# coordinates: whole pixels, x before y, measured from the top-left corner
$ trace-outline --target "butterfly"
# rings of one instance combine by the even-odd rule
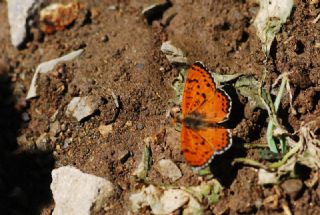
[[[196,169],[200,169],[206,167],[211,162],[215,155],[225,152],[232,144],[232,137],[230,129],[224,128],[220,123],[225,122],[229,117],[231,110],[232,101],[228,94],[223,89],[217,88],[216,83],[204,65],[200,62],[195,62],[188,71],[186,80],[184,84],[184,88],[182,98],[182,117],[179,121],[181,122],[181,149],[188,164]]]

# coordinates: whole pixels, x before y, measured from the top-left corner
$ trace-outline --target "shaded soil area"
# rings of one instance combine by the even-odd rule
[[[203,179],[194,173],[185,162],[181,153],[179,135],[167,113],[173,106],[169,101],[176,95],[170,84],[178,74],[178,67],[172,66],[160,50],[162,42],[169,40],[187,53],[189,63],[199,60],[203,62],[212,70],[220,74],[250,74],[261,80],[264,67],[269,71],[266,82],[271,85],[281,73],[288,72],[293,96],[293,106],[298,114],[291,113],[289,95],[284,95],[279,112],[281,123],[291,132],[297,131],[302,122],[319,117],[320,107],[320,47],[320,23],[311,23],[320,12],[320,5],[297,0],[291,16],[276,38],[271,50],[271,57],[266,60],[252,24],[259,8],[253,1],[183,1],[173,0],[163,13],[149,22],[140,14],[147,1],[82,1],[85,6],[76,22],[65,30],[43,36],[35,25],[31,30],[33,34],[24,49],[18,50],[11,46],[6,2],[0,1],[0,136],[0,210],[5,214],[50,214],[54,206],[50,191],[51,169],[70,164],[85,172],[108,179],[120,188],[118,196],[105,207],[108,214],[126,214],[129,208],[128,196],[139,184],[132,180],[132,173],[140,161],[145,138],[157,136],[157,141],[151,144],[153,164],[148,174],[148,182],[156,184],[170,184],[187,186],[199,184]],[[283,205],[287,205],[296,214],[320,214],[320,186],[318,182],[313,188],[304,187],[296,198],[292,198],[284,193],[280,185],[264,187],[257,184],[257,173],[254,168],[231,164],[235,157],[260,158],[257,149],[245,149],[242,144],[252,142],[264,143],[268,114],[260,109],[252,110],[246,98],[238,95],[232,86],[225,86],[226,90],[231,96],[233,103],[231,116],[227,126],[232,129],[234,143],[232,148],[212,162],[212,171],[225,188],[218,204],[206,206],[208,214],[283,214]],[[86,52],[74,61],[59,65],[49,74],[39,76],[39,97],[26,102],[25,97],[36,67],[39,63],[61,56],[79,48],[84,48]],[[80,122],[65,115],[68,103],[74,96],[92,96],[102,99],[103,103],[94,115]],[[172,159],[182,171],[183,176],[176,183],[162,177],[155,167],[158,161],[164,158]],[[50,137],[47,143],[49,149],[46,153],[37,148],[36,141],[45,132]],[[98,126],[112,124],[112,132],[105,136],[100,134]],[[267,204],[264,200],[271,196],[278,196],[275,204]],[[91,8],[98,12],[95,16],[85,16]],[[120,107],[115,106],[113,93],[119,98]],[[130,155],[124,162],[121,158],[126,152]]]

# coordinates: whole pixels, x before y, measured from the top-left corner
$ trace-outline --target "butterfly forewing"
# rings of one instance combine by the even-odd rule
[[[215,123],[220,123],[226,121],[229,117],[229,116],[231,109],[231,100],[229,96],[221,89],[216,89],[215,93],[209,98],[201,105],[195,110],[198,113],[205,116],[205,121]]]
[[[184,85],[184,89],[182,101],[182,112],[184,116],[194,111],[204,104],[207,99],[208,98],[213,96],[216,89],[215,84],[211,76],[210,75],[198,61],[197,63],[193,64],[189,70],[188,71],[187,77]]]
[[[221,89],[217,89],[214,80],[211,76],[209,72],[200,62],[194,63],[188,71],[187,79],[184,86],[184,90],[182,102],[182,112],[184,116],[191,113],[195,112],[204,116],[207,122],[217,123],[225,121],[228,117],[230,112],[231,106],[231,100],[229,96]]]

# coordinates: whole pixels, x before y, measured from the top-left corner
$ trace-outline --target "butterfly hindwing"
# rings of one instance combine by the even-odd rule
[[[214,154],[220,154],[227,150],[232,144],[232,138],[230,130],[222,127],[208,127],[204,129],[197,130],[197,132],[204,140],[210,144],[214,151]]]
[[[229,148],[232,144],[232,140],[230,130],[220,127],[206,128],[198,130],[193,130],[184,126],[183,125],[181,132],[181,146],[186,162],[193,167],[202,168],[211,162],[211,161],[216,154],[220,154]]]
[[[210,161],[213,155],[214,151],[210,144],[201,137],[198,133],[191,129],[184,126],[183,125],[181,132],[181,148],[184,155],[184,157],[188,164],[192,166],[193,167],[197,167],[201,168],[208,164],[208,161]]]

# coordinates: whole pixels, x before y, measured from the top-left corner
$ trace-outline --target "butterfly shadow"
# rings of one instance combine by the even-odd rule
[[[215,157],[210,165],[210,169],[212,173],[215,177],[223,186],[229,188],[232,183],[236,177],[237,173],[241,166],[237,165],[233,165],[233,162],[234,158],[239,157],[245,157],[246,155],[246,151],[244,147],[243,146],[244,141],[242,139],[238,138],[233,138],[233,145],[224,153]]]
[[[213,174],[218,181],[225,187],[230,187],[230,186],[236,177],[240,166],[236,165],[236,166],[232,164],[234,158],[239,157],[246,157],[246,151],[244,147],[244,140],[237,137],[233,137],[232,140],[233,144],[227,151],[220,155],[217,155],[210,165],[210,169]],[[221,124],[225,127],[231,129],[236,127],[244,117],[244,105],[240,101],[235,89],[231,85],[227,85],[222,88],[228,93],[232,100],[232,105],[231,112],[229,116],[229,120]]]
[[[236,89],[230,85],[225,85],[223,88],[223,90],[227,92],[227,93],[230,97],[232,101],[231,114],[230,112],[229,119],[222,125],[224,125],[229,128],[235,128],[238,123],[239,125],[240,121],[244,118],[244,104],[243,104],[240,102],[238,94],[236,93]]]
[[[6,73],[1,73],[1,67],[0,70],[0,154],[0,208],[1,214],[40,214],[41,210],[52,202],[52,196],[50,188],[51,178],[51,171],[54,166],[54,160],[52,154],[48,152],[37,151],[31,148],[28,150],[22,150],[23,144],[19,145],[17,140],[22,134],[21,129],[27,127],[27,122],[22,122],[22,113],[25,109],[21,110],[17,108],[17,99],[13,93],[13,88],[10,76]],[[23,143],[28,144],[27,140]]]

